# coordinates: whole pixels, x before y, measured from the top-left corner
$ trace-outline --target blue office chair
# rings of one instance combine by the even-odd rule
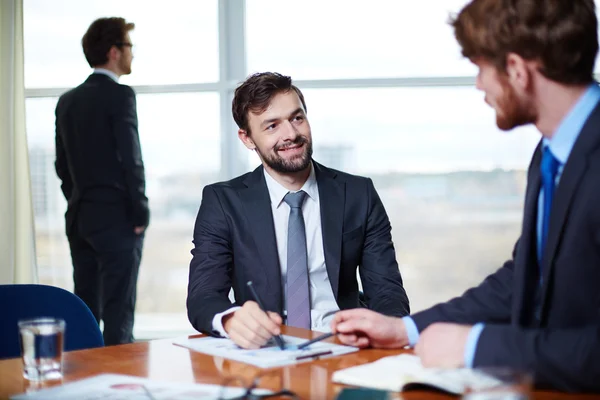
[[[97,322],[87,305],[78,297],[72,293],[57,287],[44,285],[26,284],[17,284],[13,285],[0,285],[0,359],[20,357],[20,343],[18,325],[18,320],[45,317],[61,318],[65,320],[65,327],[64,350],[67,351],[99,347],[104,346],[102,335]]]

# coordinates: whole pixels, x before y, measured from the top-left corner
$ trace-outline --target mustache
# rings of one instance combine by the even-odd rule
[[[305,137],[301,136],[297,136],[292,142],[287,142],[283,144],[275,146],[274,149],[276,151],[282,150],[295,146],[308,143],[308,141]]]

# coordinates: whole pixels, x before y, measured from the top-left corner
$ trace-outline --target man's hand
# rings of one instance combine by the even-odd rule
[[[419,356],[424,367],[457,368],[464,366],[464,356],[467,339],[472,326],[463,325],[448,323],[434,323],[425,329],[420,335],[419,340],[415,348],[415,353]]]
[[[144,226],[140,226],[138,227],[134,227],[134,233],[137,235],[139,235],[143,233],[146,227]]]
[[[256,302],[247,300],[241,308],[230,314],[223,317],[223,327],[231,339],[239,346],[246,349],[257,349],[264,345],[272,336],[280,334],[280,327],[282,323],[282,319],[278,314],[271,312],[266,313],[262,311]]]
[[[331,324],[332,332],[338,334],[338,339],[345,344],[358,347],[393,348],[400,348],[408,345],[408,338],[404,324],[401,319],[393,317],[388,317],[370,310],[361,308],[341,311],[335,314]]]

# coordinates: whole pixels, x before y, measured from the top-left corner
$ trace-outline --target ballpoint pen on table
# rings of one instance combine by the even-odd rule
[[[329,338],[333,336],[337,335],[337,333],[327,333],[307,341],[298,345],[296,349],[300,350],[307,347],[312,344]]]

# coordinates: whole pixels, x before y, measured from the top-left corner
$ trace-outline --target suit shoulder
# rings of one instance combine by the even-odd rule
[[[83,92],[82,85],[76,87],[68,90],[59,96],[55,109],[55,113],[57,114],[63,110],[68,109],[72,104],[77,103],[78,96],[80,97],[79,93]]]
[[[116,91],[126,96],[131,97],[135,97],[136,94],[133,88],[127,85],[117,83],[114,87]]]
[[[81,85],[80,85],[76,87],[68,90],[60,95],[58,101],[59,105],[62,102],[66,101],[73,97],[77,92],[81,90]]]

